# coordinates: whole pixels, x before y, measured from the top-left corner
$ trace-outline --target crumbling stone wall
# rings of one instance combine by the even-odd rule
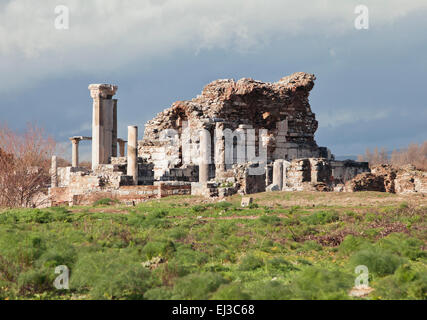
[[[374,191],[396,193],[427,193],[427,173],[416,169],[414,166],[409,165],[402,168],[394,168],[389,165],[381,165],[372,168],[372,172],[368,173],[360,174],[352,180],[347,182],[345,186],[345,191],[349,192],[362,191]]]
[[[318,125],[315,115],[311,110],[308,98],[310,92],[314,85],[315,75],[299,72],[283,78],[274,83],[266,83],[246,78],[236,81],[228,79],[214,81],[206,86],[200,95],[190,101],[178,101],[146,123],[145,128],[144,139],[139,142],[139,156],[155,164],[155,177],[157,178],[164,174],[168,168],[178,167],[184,164],[193,164],[184,160],[182,145],[193,144],[194,154],[198,154],[199,137],[196,130],[206,127],[207,122],[211,124],[211,134],[213,138],[215,127],[212,123],[216,121],[223,121],[224,128],[234,131],[245,125],[256,130],[256,136],[261,128],[268,130],[268,135],[262,139],[267,143],[267,155],[269,160],[280,159],[291,159],[307,157],[328,157],[327,149],[318,147],[314,139],[314,135]],[[187,128],[191,129],[189,136],[184,136]]]
[[[325,158],[305,158],[303,159],[297,159],[290,161],[279,159],[274,162],[273,169],[273,175],[271,184],[267,187],[267,191],[277,191],[281,190],[286,191],[343,191],[343,183],[355,177],[357,172],[362,171],[369,171],[368,164],[349,161],[343,162],[333,160],[329,160]],[[338,167],[342,176],[338,179],[334,178],[334,170]],[[341,188],[338,186],[342,184]]]
[[[330,191],[332,184],[331,178],[332,176],[332,169],[328,160],[321,158],[310,158],[306,159],[300,159],[284,163],[285,166],[283,172],[283,186],[282,190],[287,191],[301,191],[305,190],[312,191]]]

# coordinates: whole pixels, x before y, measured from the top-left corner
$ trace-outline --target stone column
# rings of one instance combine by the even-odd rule
[[[112,97],[116,92],[118,87],[110,84],[92,84],[88,86],[93,100],[93,111],[92,134],[92,169],[96,168],[99,164],[107,164],[112,153],[113,133],[113,106]]]
[[[283,186],[283,160],[280,159],[275,161],[273,165],[273,185],[277,185],[279,188],[279,190],[282,190]]]
[[[206,183],[209,179],[209,166],[211,155],[211,147],[210,149],[211,141],[209,131],[206,129],[202,129],[200,132],[200,146],[199,151],[200,149],[199,164],[199,183]]]
[[[120,158],[121,157],[125,157],[125,146],[127,141],[124,140],[119,138],[118,140],[117,138],[117,141],[119,145]]]
[[[81,139],[80,138],[72,137],[74,138],[70,138],[70,139],[72,143],[72,167],[78,167],[79,165],[79,143]]]
[[[222,122],[218,122],[216,123],[215,132],[215,174],[216,178],[221,178],[222,175],[225,171],[225,138],[223,133],[224,127],[224,123]]]
[[[117,141],[118,143],[117,134],[117,99],[113,99],[113,118],[112,137],[112,157],[117,157]]]
[[[133,181],[134,185],[138,185],[138,168],[137,159],[138,127],[136,126],[128,126],[128,140],[127,171],[127,175],[133,177]]]
[[[57,175],[57,156],[52,156],[51,163],[51,187],[56,187],[58,186]]]

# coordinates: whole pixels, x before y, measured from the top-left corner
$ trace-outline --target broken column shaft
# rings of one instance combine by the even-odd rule
[[[127,167],[127,174],[128,176],[132,176],[133,180],[133,184],[136,185],[138,184],[138,172],[137,155],[137,151],[138,127],[136,126],[128,126],[128,144]]]
[[[280,191],[283,187],[283,160],[276,160],[273,165],[273,185],[277,185]]]
[[[57,156],[52,156],[51,163],[51,188],[56,187],[58,186],[57,175]]]

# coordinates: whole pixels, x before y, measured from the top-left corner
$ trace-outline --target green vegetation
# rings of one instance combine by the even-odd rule
[[[368,266],[370,286],[375,290],[363,299],[427,299],[426,207],[406,201],[377,203],[378,196],[374,193],[354,194],[355,204],[339,205],[311,204],[323,194],[285,193],[280,199],[277,194],[261,194],[250,207],[240,208],[240,197],[231,197],[228,201],[205,203],[198,198],[188,197],[174,197],[149,201],[135,207],[121,206],[111,199],[102,199],[88,207],[4,210],[0,212],[0,299],[281,299],[361,299],[350,297],[348,293],[354,285],[356,265]],[[54,289],[55,267],[66,264],[70,271],[70,290]],[[287,201],[303,199],[309,203],[287,205]],[[362,199],[376,199],[372,204],[360,205]]]

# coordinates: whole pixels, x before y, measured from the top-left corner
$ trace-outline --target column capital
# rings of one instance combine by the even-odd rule
[[[78,137],[72,137],[68,139],[70,140],[70,141],[75,144],[77,144],[82,140]]]
[[[74,143],[78,143],[82,140],[92,140],[92,137],[78,136],[72,136],[74,137],[70,137],[69,140]]]
[[[93,99],[97,98],[110,99],[115,95],[118,89],[118,85],[106,84],[90,84],[88,88],[90,91],[91,96]]]

